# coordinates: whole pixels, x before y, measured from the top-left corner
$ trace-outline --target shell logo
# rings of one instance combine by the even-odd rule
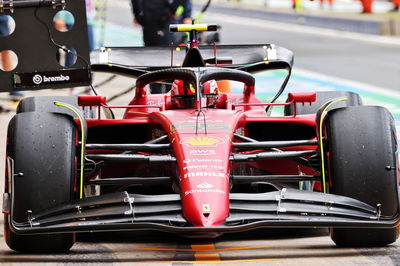
[[[188,138],[182,141],[182,143],[191,145],[192,146],[215,146],[221,143],[223,143],[223,140],[215,137],[190,137],[192,138]]]

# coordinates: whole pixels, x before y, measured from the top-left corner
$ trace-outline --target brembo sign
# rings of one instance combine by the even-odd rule
[[[34,84],[39,85],[45,83],[66,82],[65,81],[70,81],[70,77],[67,75],[63,75],[61,74],[57,76],[49,76],[37,74],[33,76],[32,80]]]
[[[67,88],[79,86],[89,85],[91,81],[91,75],[88,69],[67,69],[66,70],[56,71],[49,71],[29,73],[15,73],[13,77],[14,89],[32,89],[33,86],[35,89],[46,88]]]

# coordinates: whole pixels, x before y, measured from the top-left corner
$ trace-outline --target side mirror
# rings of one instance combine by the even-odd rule
[[[78,105],[83,107],[88,106],[101,106],[106,105],[106,97],[104,96],[78,96]]]
[[[301,103],[304,105],[305,103],[309,103],[316,102],[316,92],[300,92],[298,93],[289,93],[288,96],[288,102],[297,103]]]

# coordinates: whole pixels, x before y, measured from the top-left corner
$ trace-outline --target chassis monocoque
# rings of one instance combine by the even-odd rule
[[[56,97],[33,97],[22,100],[8,127],[6,178],[4,204],[6,241],[11,248],[18,251],[66,251],[73,245],[75,232],[127,230],[159,230],[194,237],[214,237],[224,233],[238,232],[261,228],[296,227],[328,227],[333,241],[341,246],[382,246],[395,242],[398,236],[399,212],[397,145],[394,119],[384,107],[363,106],[359,95],[348,92],[290,93],[285,103],[274,103],[283,91],[289,78],[293,60],[291,51],[274,45],[198,46],[194,40],[184,49],[174,48],[113,48],[96,52],[92,59],[92,70],[122,74],[137,78],[135,95],[127,106],[109,106],[104,96]],[[262,102],[256,96],[255,79],[251,73],[285,68],[288,74],[276,96],[270,102]],[[158,94],[149,94],[149,84],[157,82],[172,83],[175,79],[190,83],[195,90],[193,107],[177,109],[170,91]],[[221,84],[212,104],[207,104],[211,96],[202,93],[202,85],[210,80],[243,82],[243,93],[232,93]],[[115,119],[110,114],[110,108],[127,108],[122,119]],[[277,116],[270,112],[275,105],[284,106],[284,114]],[[195,25],[184,29],[190,31],[193,38],[200,27]],[[96,58],[107,58],[114,63],[101,62]]]

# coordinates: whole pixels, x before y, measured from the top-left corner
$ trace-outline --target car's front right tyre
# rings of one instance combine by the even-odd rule
[[[74,199],[74,180],[76,169],[77,129],[72,119],[66,115],[43,112],[25,112],[15,115],[9,123],[7,141],[7,159],[12,159],[14,163],[14,176],[9,176],[6,172],[6,182],[12,181],[13,187],[6,185],[6,191],[13,199],[12,219],[17,223],[27,223],[28,211],[34,213]],[[59,234],[29,235],[19,235],[12,231],[9,224],[10,214],[5,214],[5,237],[7,245],[12,249],[19,252],[40,253],[55,253],[68,251],[74,243],[75,237],[73,233]]]

